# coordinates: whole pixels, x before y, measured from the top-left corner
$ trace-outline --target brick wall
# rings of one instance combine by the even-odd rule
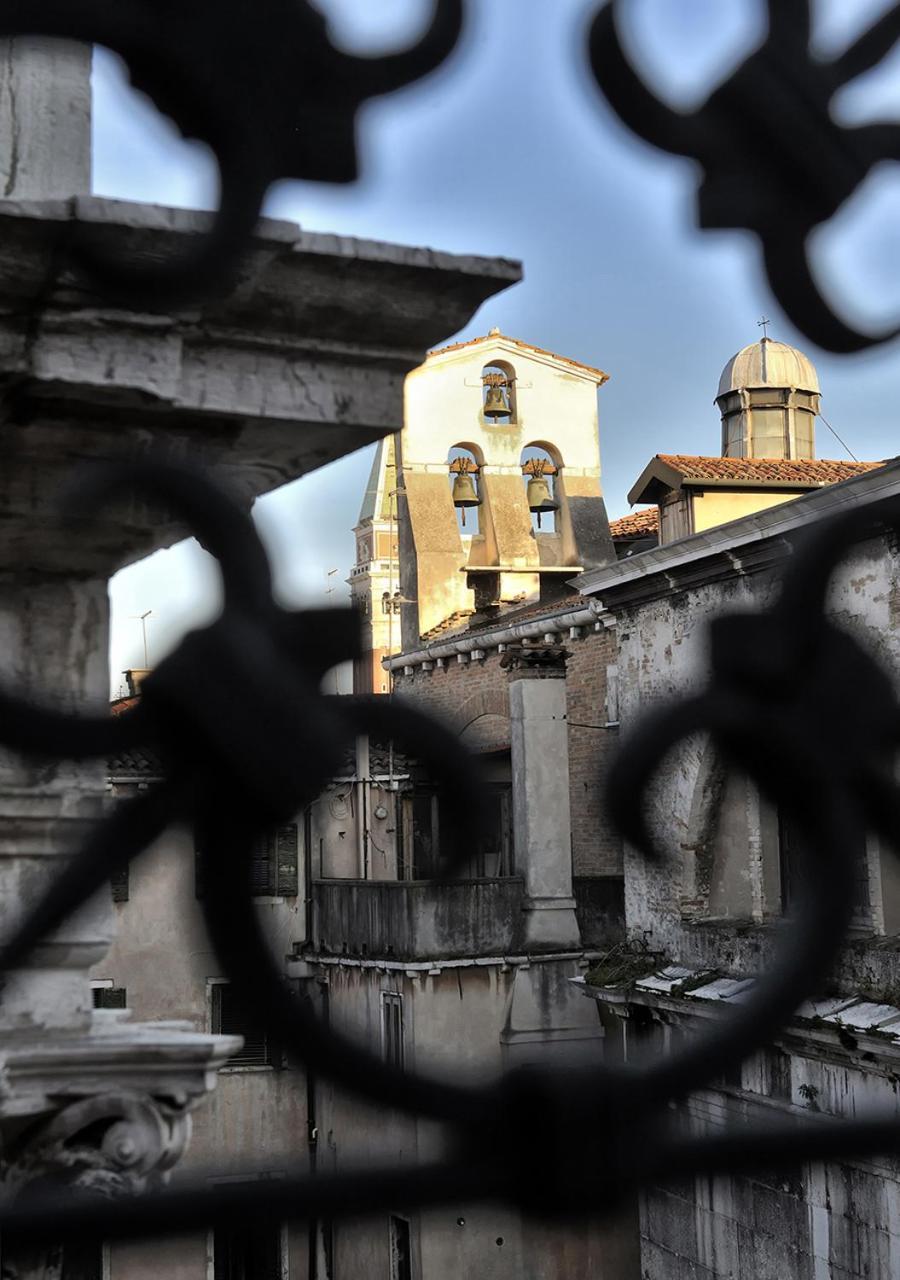
[[[607,820],[602,790],[607,763],[616,741],[617,731],[604,728],[607,722],[607,668],[616,662],[615,632],[591,632],[583,638],[565,641],[571,656],[567,665],[567,688],[573,868],[575,876],[622,875],[622,844]],[[461,731],[479,716],[508,715],[508,678],[496,650],[490,650],[484,659],[459,665],[455,657],[446,659],[446,666],[427,673],[416,667],[412,676],[397,674],[395,691]]]

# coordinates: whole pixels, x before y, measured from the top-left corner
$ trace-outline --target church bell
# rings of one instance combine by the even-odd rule
[[[462,510],[462,522],[465,526],[465,512],[467,508],[479,506],[481,501],[478,495],[472,476],[466,471],[461,471],[454,476],[452,491],[453,506]]]
[[[535,474],[527,481],[527,499],[530,511],[538,516],[538,529],[541,524],[541,514],[559,510],[559,505],[553,498],[547,481],[543,475]]]
[[[493,419],[510,416],[511,410],[508,402],[506,390],[503,385],[488,385],[483,409],[484,417]]]

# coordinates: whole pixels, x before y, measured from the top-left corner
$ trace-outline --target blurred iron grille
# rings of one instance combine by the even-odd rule
[[[756,615],[720,618],[713,626],[711,676],[703,693],[653,713],[627,740],[610,775],[607,802],[624,836],[650,859],[668,856],[643,820],[646,791],[670,750],[691,734],[709,732],[730,764],[745,771],[792,825],[792,856],[805,870],[795,924],[780,957],[736,1013],[666,1058],[573,1071],[513,1070],[498,1084],[472,1088],[403,1071],[398,1019],[384,1056],[344,1039],[285,986],[254,912],[261,844],[316,798],[359,733],[390,740],[421,762],[449,797],[467,795],[466,807],[450,804],[448,874],[477,848],[485,800],[475,763],[450,734],[400,702],[323,696],[320,677],[338,661],[359,655],[355,612],[288,613],[273,602],[269,566],[247,514],[199,473],[151,462],[110,467],[91,480],[91,503],[131,488],[175,510],[220,560],[225,586],[225,611],[206,631],[192,635],[144,681],[141,703],[115,720],[82,720],[33,707],[0,690],[1,738],[9,748],[41,755],[99,759],[141,745],[158,752],[164,781],[114,810],[6,947],[5,965],[16,968],[46,933],[112,878],[175,819],[202,827],[203,911],[223,975],[217,1023],[225,1031],[247,1007],[304,1068],[375,1104],[441,1122],[449,1138],[447,1158],[415,1169],[373,1168],[181,1188],[118,1203],[37,1193],[0,1211],[4,1240],[33,1234],[65,1241],[149,1236],[211,1228],[226,1233],[238,1212],[257,1225],[459,1201],[503,1200],[528,1213],[594,1214],[662,1176],[793,1167],[799,1161],[899,1152],[900,1128],[894,1115],[839,1122],[825,1119],[691,1136],[680,1127],[672,1104],[727,1073],[771,1040],[803,1000],[818,993],[850,919],[855,893],[852,851],[868,826],[897,848],[900,823],[890,767],[900,736],[897,700],[888,676],[823,613],[827,582],[845,547],[875,531],[900,528],[900,507],[891,501],[814,528],[789,565],[777,603]],[[184,131],[210,143],[223,171],[223,200],[212,231],[193,256],[151,276],[133,263],[111,261],[97,238],[72,245],[81,269],[111,297],[151,306],[227,287],[270,183],[281,176],[350,181],[357,165],[351,125],[362,101],[427,73],[449,56],[463,26],[463,0],[439,0],[433,27],[417,48],[380,61],[352,59],[331,47],[320,15],[302,0],[202,0],[165,7],[166,23],[153,22],[149,0],[4,0],[0,34],[56,35],[107,44],[124,58],[133,78]],[[808,0],[769,0],[770,37],[698,111],[684,116],[663,106],[627,63],[615,25],[624,0],[602,6],[589,34],[590,62],[603,94],[632,129],[654,145],[701,162],[700,225],[747,227],[760,237],[771,287],[794,323],[819,345],[845,353],[893,335],[859,333],[835,315],[814,287],[804,253],[809,232],[838,209],[879,159],[896,154],[900,131],[892,123],[841,129],[828,113],[836,89],[887,56],[900,34],[900,5],[892,8],[840,58],[825,64],[810,57]],[[197,701],[195,672],[212,666],[232,693],[227,708]],[[395,1271],[403,1275],[408,1246],[397,1234]],[[243,1053],[268,1053],[262,1031]]]

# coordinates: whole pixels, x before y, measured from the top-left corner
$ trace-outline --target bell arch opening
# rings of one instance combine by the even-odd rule
[[[448,471],[452,499],[456,512],[458,531],[465,537],[478,536],[481,531],[480,510],[483,500],[480,475],[482,462],[481,452],[472,444],[459,444],[451,447],[448,454]]]
[[[520,461],[532,523],[532,531],[536,534],[558,533],[561,498],[559,479],[562,463],[557,450],[544,442],[535,442],[523,447],[520,457]]]
[[[504,427],[515,425],[518,421],[515,368],[509,363],[502,360],[496,360],[484,366],[481,373],[482,389],[482,418],[487,425]]]

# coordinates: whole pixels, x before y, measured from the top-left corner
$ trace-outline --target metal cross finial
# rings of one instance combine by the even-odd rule
[[[763,328],[763,339],[768,340],[767,328],[768,324],[772,322],[764,316],[757,322],[758,326]]]

